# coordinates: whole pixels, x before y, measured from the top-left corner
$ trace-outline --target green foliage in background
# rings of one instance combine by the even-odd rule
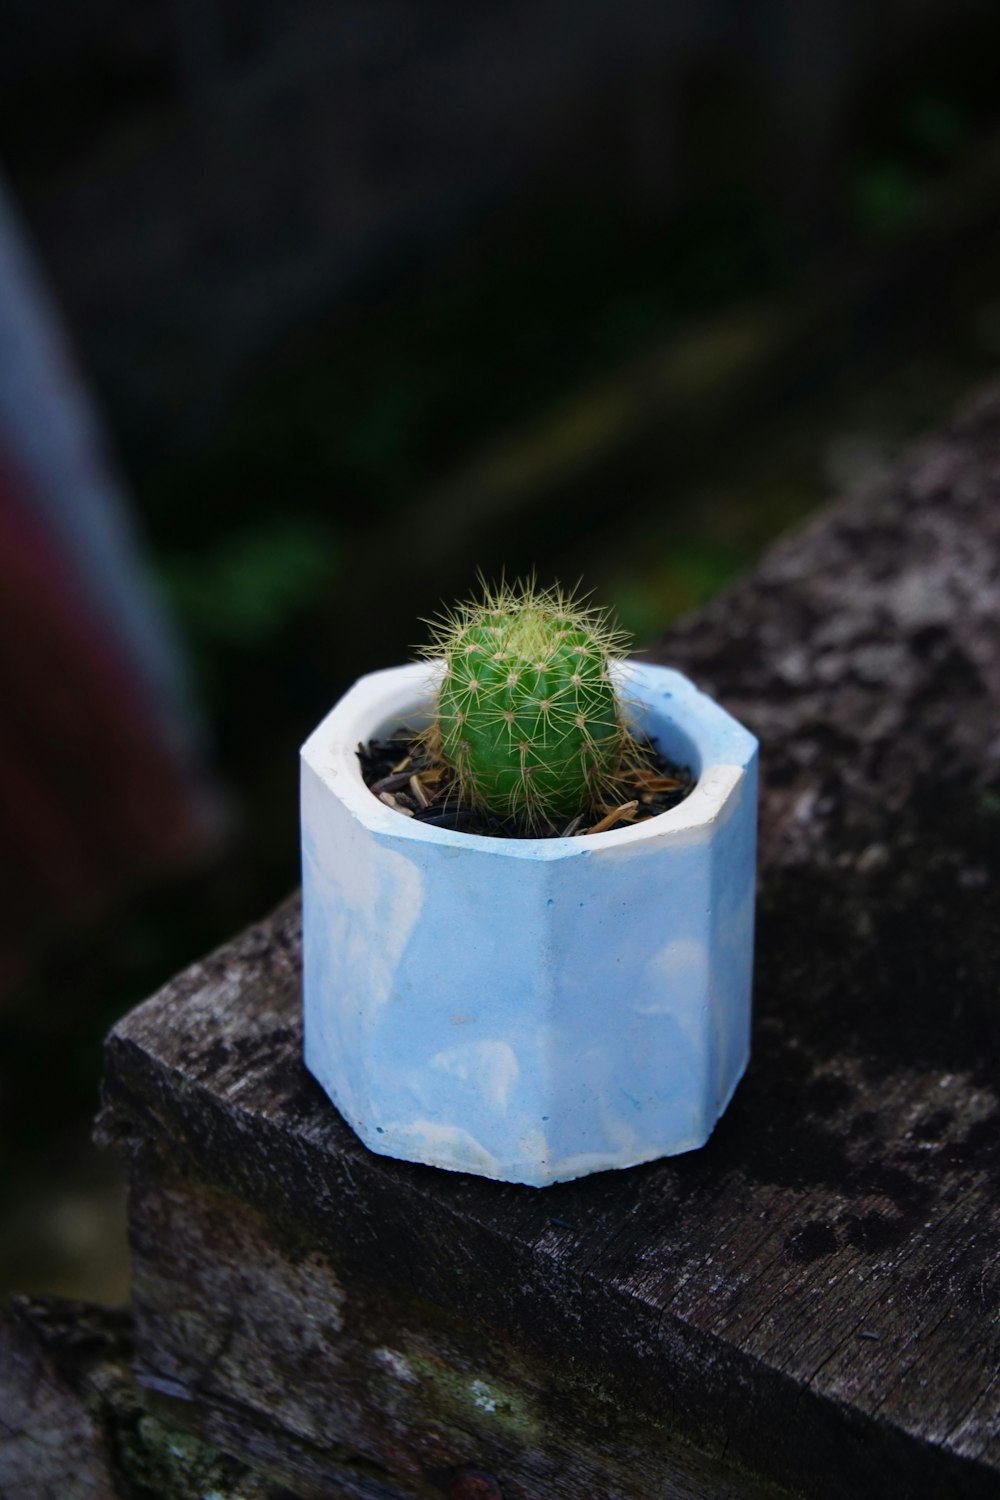
[[[296,615],[314,606],[336,577],[338,555],[330,530],[312,518],[298,517],[258,523],[235,533],[223,543],[191,554],[170,554],[160,559],[160,580],[183,630],[198,647],[215,644],[257,646],[278,634]]]
[[[882,152],[874,155],[873,144],[855,167],[850,182],[851,216],[856,227],[866,234],[885,235],[905,230],[930,204],[936,179],[946,170],[967,139],[969,125],[961,107],[942,95],[919,93],[904,101],[898,112],[887,120],[882,130]]]

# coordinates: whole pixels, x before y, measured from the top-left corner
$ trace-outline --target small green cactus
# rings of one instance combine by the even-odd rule
[[[438,623],[428,655],[444,658],[445,669],[439,692],[437,719],[429,733],[435,750],[455,774],[462,800],[533,830],[589,810],[600,797],[611,794],[632,740],[621,717],[609,664],[621,656],[628,637],[610,624],[606,615],[556,587],[542,591],[530,583],[483,590],[483,599],[465,602]]]

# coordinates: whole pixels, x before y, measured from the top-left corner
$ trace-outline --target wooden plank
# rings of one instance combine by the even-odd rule
[[[156,1169],[136,1175],[135,1298],[140,1309],[140,1375],[148,1390],[168,1398],[162,1409],[192,1421],[213,1446],[246,1456],[303,1495],[323,1500],[331,1482],[354,1484],[350,1493],[400,1496],[439,1494],[465,1469],[502,1475],[503,1495],[596,1496],[619,1500],[642,1493],[668,1500],[726,1500],[785,1495],[788,1491],[744,1475],[720,1454],[703,1454],[679,1439],[667,1412],[632,1410],[577,1371],[561,1369],[497,1326],[472,1326],[392,1277],[362,1275],[337,1251],[293,1246],[280,1226],[224,1190]]]
[[[0,1309],[0,1497],[4,1500],[296,1500],[287,1490],[278,1488],[177,1424],[165,1423],[150,1411],[132,1376],[131,1320],[126,1310],[95,1307],[63,1299],[16,1297]]]
[[[537,1192],[383,1160],[363,1149],[304,1071],[300,1059],[298,910],[295,902],[177,980],[122,1022],[109,1039],[105,1132],[133,1146],[137,1340],[144,1381],[192,1405],[236,1446],[257,1442],[289,1475],[329,1460],[341,1441],[411,1494],[441,1492],[440,1432],[447,1459],[495,1472],[505,1495],[580,1495],[614,1495],[754,1493],[771,1484],[822,1497],[994,1496],[1000,1486],[1000,1262],[1000,1110],[997,1099],[1000,829],[1000,396],[989,396],[917,453],[880,491],[850,500],[777,548],[749,580],[675,632],[655,654],[692,672],[762,737],[762,879],[753,1066],[709,1145],[696,1154]],[[317,1303],[304,1266],[341,1288],[344,1334],[330,1333],[331,1359],[295,1358],[282,1329]],[[363,1370],[373,1382],[380,1348],[423,1372],[427,1345],[454,1377],[445,1392],[422,1372],[391,1428],[385,1394],[359,1395]],[[240,1358],[203,1356],[235,1313],[242,1331]],[[225,1223],[254,1225],[233,1238]]]
[[[53,1322],[69,1333],[63,1340],[74,1375],[113,1348],[117,1335],[113,1320],[91,1315],[77,1304],[62,1304],[54,1317],[35,1318],[35,1305],[21,1297],[0,1310],[0,1497],[10,1500],[117,1500],[105,1437],[76,1380],[53,1353],[52,1345],[57,1336]]]

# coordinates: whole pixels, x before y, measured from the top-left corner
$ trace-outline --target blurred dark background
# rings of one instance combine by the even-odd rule
[[[475,6],[455,0],[241,0],[8,0],[0,17],[0,166],[13,216],[7,227],[48,289],[50,324],[76,360],[75,398],[96,414],[108,444],[100,496],[80,499],[72,458],[52,477],[52,385],[24,380],[4,312],[0,237],[0,460],[28,431],[28,459],[0,482],[0,591],[0,781],[0,1164],[0,1288],[122,1299],[127,1293],[119,1168],[89,1145],[104,1031],[122,1011],[279,898],[297,880],[296,746],[358,672],[404,658],[441,602],[469,591],[475,569],[584,581],[644,640],[745,569],[769,539],[841,488],[874,480],[903,442],[943,416],[1000,359],[1000,10],[985,0],[664,0],[519,0]],[[7,297],[13,320],[27,299],[8,258]]]

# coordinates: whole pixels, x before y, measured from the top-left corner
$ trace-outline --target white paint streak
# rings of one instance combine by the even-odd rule
[[[626,1151],[616,1153],[605,1151],[568,1155],[550,1163],[550,1172],[546,1177],[546,1182],[557,1182],[566,1181],[598,1171],[626,1168],[657,1159],[664,1154],[661,1146],[653,1145],[638,1152]],[[671,1147],[671,1155],[696,1149],[705,1143],[706,1135],[693,1135],[688,1139],[679,1139]]]
[[[336,916],[337,937],[341,945],[341,963],[350,972],[364,977],[366,1000],[372,1007],[381,1008],[391,997],[399,963],[423,905],[423,890],[420,870],[399,851],[371,846],[370,857],[355,860],[338,871],[340,889],[332,900],[340,904],[330,908]],[[372,942],[371,926],[375,912],[379,914],[378,941]]]
[[[376,1004],[384,1004],[391,995],[399,962],[423,908],[424,896],[421,872],[413,862],[397,851],[379,847],[375,864],[385,920],[380,928],[383,938],[381,949],[367,952],[373,979],[372,998]]]
[[[506,1111],[510,1089],[519,1077],[519,1067],[516,1055],[509,1043],[496,1040],[484,1040],[454,1047],[436,1053],[430,1060],[430,1066],[464,1082],[471,1082],[483,1100],[500,1112]]]
[[[524,1159],[538,1164],[543,1169],[547,1163],[549,1155],[549,1147],[547,1137],[541,1129],[535,1129],[525,1133],[519,1140],[519,1148]]]
[[[499,1164],[497,1158],[477,1141],[468,1131],[458,1126],[437,1123],[429,1120],[419,1119],[414,1122],[386,1125],[383,1136],[378,1139],[405,1159],[432,1162],[448,1169],[477,1172],[483,1175],[496,1175]]]
[[[646,976],[655,994],[658,990],[663,997],[644,1004],[636,1005],[635,1012],[640,1015],[676,1014],[679,996],[689,1001],[690,994],[707,993],[708,971],[708,956],[705,944],[691,939],[675,939],[668,943],[652,957],[646,967]]]

